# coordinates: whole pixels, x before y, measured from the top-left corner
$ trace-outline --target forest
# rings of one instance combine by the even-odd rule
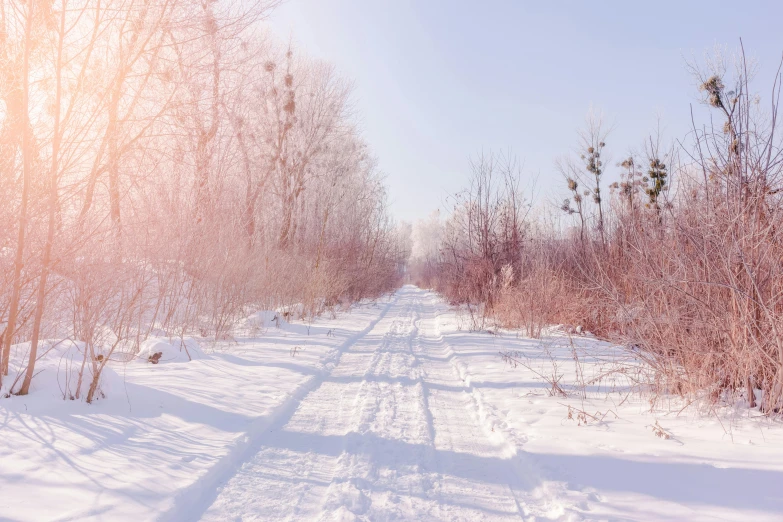
[[[91,384],[82,398],[91,402],[106,364],[133,356],[154,328],[172,337],[192,333],[219,339],[252,307],[270,309],[298,304],[297,316],[317,315],[337,305],[379,295],[396,287],[406,255],[406,243],[389,215],[382,177],[353,120],[350,84],[331,67],[265,36],[257,24],[277,3],[271,2],[117,1],[68,1],[60,2],[4,2],[0,11],[0,159],[0,224],[0,373],[6,393],[27,394],[33,378],[41,339],[68,338],[84,343],[82,371],[77,378]],[[9,372],[12,345],[29,342],[15,372]]]

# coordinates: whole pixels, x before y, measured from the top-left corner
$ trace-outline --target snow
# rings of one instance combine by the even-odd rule
[[[141,343],[140,349],[138,355],[137,360],[146,364],[151,363],[151,360],[158,361],[153,364],[163,364],[175,362],[188,362],[194,360],[208,358],[197,341],[191,338],[182,339],[150,338]]]
[[[40,344],[35,370],[35,374],[30,387],[30,398],[34,400],[36,406],[44,408],[61,405],[63,399],[72,399],[76,397],[86,398],[93,378],[93,366],[86,363],[81,381],[79,376],[84,358],[85,344],[66,340],[56,341],[47,341]],[[9,378],[4,379],[3,386],[0,395],[5,395],[8,389],[19,389],[25,376],[30,350],[30,342],[12,345],[11,357],[9,363]],[[101,373],[101,377],[96,394],[96,400],[102,400],[104,396],[113,392],[121,392],[124,384],[113,368],[105,367]],[[0,407],[5,405],[0,401]]]
[[[585,336],[570,337],[552,329],[543,340],[527,339],[512,331],[469,332],[466,320],[432,293],[407,285],[388,299],[306,325],[293,320],[275,322],[269,313],[250,317],[233,341],[209,345],[185,339],[191,358],[183,357],[179,341],[153,337],[143,347],[144,353],[166,352],[160,364],[149,364],[141,354],[136,363],[110,365],[106,398],[91,405],[57,399],[51,373],[31,396],[0,399],[0,520],[215,521],[238,520],[783,520],[783,426],[748,410],[724,410],[719,417],[692,406],[679,414],[674,400],[650,406],[649,396],[634,389],[626,373],[603,374],[620,363],[632,371],[640,366],[612,347]],[[554,373],[569,397],[553,395],[545,378]],[[519,363],[516,367],[501,360],[499,352],[510,352]],[[604,420],[581,422],[579,411]],[[80,347],[63,344],[59,355]],[[655,435],[656,424],[669,438]]]

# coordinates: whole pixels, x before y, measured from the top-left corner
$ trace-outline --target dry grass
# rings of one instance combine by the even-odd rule
[[[582,155],[592,159],[589,171],[593,202],[582,198],[577,187],[584,186],[577,161],[564,173],[579,205],[567,201],[562,208],[575,217],[576,229],[560,231],[529,221],[511,226],[509,216],[522,215],[518,195],[503,188],[493,188],[486,163],[474,169],[472,185],[446,226],[448,233],[442,249],[434,285],[456,303],[468,303],[504,326],[525,329],[529,336],[540,337],[544,326],[560,324],[569,329],[581,328],[628,348],[654,371],[653,383],[659,392],[713,401],[743,397],[749,405],[771,415],[783,411],[783,150],[777,129],[778,95],[773,96],[771,113],[758,111],[741,56],[734,80],[696,71],[705,89],[705,103],[712,109],[717,127],[695,127],[688,143],[664,153],[652,138],[645,146],[644,163],[632,158],[623,162],[623,183],[613,184],[612,197],[597,197],[596,184],[601,182],[592,145]],[[558,394],[556,374],[545,379]],[[582,140],[589,146],[598,135]],[[518,246],[511,238],[525,238]],[[517,255],[507,254],[518,247]]]

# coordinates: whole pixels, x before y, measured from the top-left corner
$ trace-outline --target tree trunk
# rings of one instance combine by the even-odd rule
[[[45,308],[46,290],[51,263],[54,236],[56,225],[56,215],[58,207],[58,159],[60,144],[60,122],[62,54],[65,29],[65,9],[62,9],[60,17],[60,31],[58,45],[55,99],[55,117],[53,133],[52,154],[49,182],[48,226],[47,235],[43,256],[32,334],[31,345],[26,374],[18,395],[24,395],[28,394],[34,372],[43,313]]]
[[[23,266],[27,223],[27,210],[32,172],[32,154],[31,131],[29,121],[29,70],[30,50],[32,43],[33,9],[35,4],[29,2],[25,30],[25,41],[22,76],[22,105],[21,110],[23,135],[22,139],[23,167],[23,184],[19,216],[19,226],[10,304],[8,321],[2,354],[2,368],[0,372],[0,378],[8,374],[10,350],[16,328],[16,324],[18,316],[22,281],[21,274]]]

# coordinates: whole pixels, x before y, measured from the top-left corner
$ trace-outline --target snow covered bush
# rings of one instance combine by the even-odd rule
[[[139,362],[145,363],[162,364],[174,362],[187,362],[208,357],[202,350],[198,343],[193,339],[188,339],[182,340],[176,339],[172,340],[156,338],[152,338],[143,342],[137,356]]]
[[[99,379],[95,380],[95,366],[90,359],[85,343],[62,340],[63,341],[42,341],[35,367],[35,375],[29,390],[30,395],[42,401],[55,399],[86,401],[89,396],[91,400],[100,400],[115,392],[122,390],[122,378],[111,368],[103,368],[99,375]],[[30,342],[13,345],[9,365],[9,375],[0,391],[4,395],[16,393],[20,387],[27,368]]]

